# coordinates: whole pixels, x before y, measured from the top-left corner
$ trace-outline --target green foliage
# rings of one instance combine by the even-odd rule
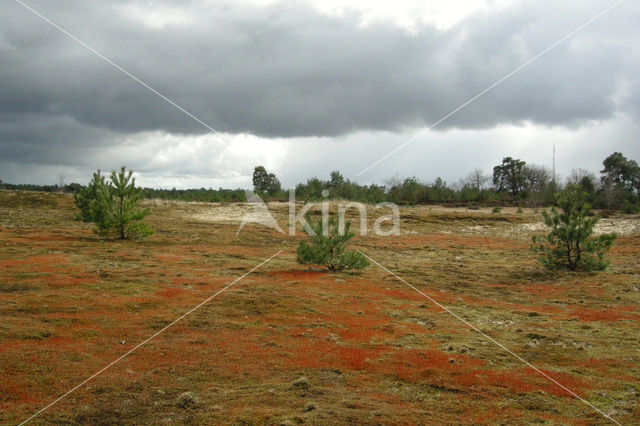
[[[261,195],[269,195],[273,196],[281,190],[281,185],[279,181],[276,176],[272,173],[268,173],[263,166],[256,166],[253,173],[253,177],[254,193]]]
[[[330,174],[330,178],[329,185],[331,189],[339,191],[339,190],[343,188],[345,184],[345,180],[343,176],[338,172],[340,171],[332,171]]]
[[[335,218],[329,218],[326,231],[323,235],[322,220],[312,221],[310,215],[306,216],[307,221],[310,225],[312,231],[305,229],[310,238],[310,242],[302,241],[297,248],[297,262],[301,264],[308,264],[325,266],[331,271],[337,271],[355,269],[361,269],[369,265],[368,260],[359,252],[350,250],[346,250],[347,244],[355,235],[350,229],[351,221],[345,223],[344,232],[340,232],[339,226]]]
[[[418,180],[416,177],[405,178],[402,182],[390,181],[391,186],[389,190],[389,194],[392,200],[397,203],[414,205],[418,203],[421,197],[424,187]]]
[[[501,207],[497,206],[492,209],[492,213],[495,214],[501,213],[502,209]]]
[[[178,189],[174,188],[170,189],[144,188],[143,191],[145,199],[157,199],[166,200],[208,202],[212,203],[219,202],[246,202],[245,189],[228,189],[218,188],[220,189],[204,188]]]
[[[135,180],[132,176],[132,170],[126,171],[124,165],[119,172],[112,171],[109,184],[98,188],[97,195],[97,203],[100,214],[96,221],[99,234],[104,236],[116,234],[119,239],[142,238],[153,234],[153,230],[146,224],[141,222],[149,213],[148,209],[139,207],[139,203],[143,197],[142,189],[135,186]]]
[[[154,232],[149,226],[141,221],[149,214],[149,210],[138,207],[143,195],[142,189],[135,186],[135,180],[132,176],[132,171],[126,172],[123,166],[118,174],[113,170],[108,183],[99,171],[95,172],[91,182],[74,195],[74,203],[81,212],[76,216],[79,220],[96,223],[96,232],[102,236],[116,236],[121,239],[142,238],[150,235]]]
[[[551,208],[551,215],[544,210],[543,215],[545,223],[551,230],[547,236],[533,236],[532,250],[539,254],[539,259],[544,266],[551,270],[563,269],[591,271],[605,270],[609,263],[604,258],[605,253],[611,246],[616,238],[616,233],[593,236],[593,230],[600,218],[596,215],[590,216],[591,207],[587,200],[588,195],[579,185],[569,184],[565,189],[557,194],[556,198],[557,204],[561,211],[556,210],[555,206]]]
[[[516,213],[521,214],[523,213],[523,209],[520,207],[519,207]]]
[[[640,202],[640,167],[636,161],[627,159],[622,153],[614,152],[603,161],[604,169],[600,171],[602,175],[601,181],[603,185],[599,192],[600,204],[608,209],[619,208],[635,204]]]
[[[514,159],[510,157],[503,158],[502,164],[494,167],[493,172],[493,183],[497,192],[508,191],[515,196],[522,192],[526,189],[527,181],[527,171],[525,167],[526,162],[518,159]]]
[[[479,199],[475,196],[481,191],[477,191],[469,187],[464,187],[462,192],[457,192],[446,185],[448,184],[439,177],[431,184],[426,184],[421,182],[415,177],[410,177],[403,180],[395,179],[390,179],[388,183],[390,187],[388,193],[390,201],[400,204],[408,204],[413,205],[421,203],[443,203],[460,200],[469,201]]]
[[[608,186],[615,186],[620,187],[629,192],[640,192],[640,167],[636,161],[627,159],[622,153],[614,152],[603,161],[604,169],[600,171],[603,175],[601,179],[603,183]]]
[[[579,180],[579,184],[583,190],[584,191],[591,196],[595,193],[595,184],[592,177],[588,176],[584,176]]]
[[[640,203],[636,202],[637,203],[633,203],[628,201],[623,204],[622,208],[622,212],[626,214],[635,214],[640,213]]]
[[[434,203],[460,205],[476,204],[483,205],[526,205],[536,209],[554,203],[556,193],[560,186],[552,177],[549,170],[540,166],[530,165],[521,160],[505,157],[501,165],[494,167],[493,188],[487,188],[485,184],[489,178],[480,169],[475,170],[457,185],[449,185],[439,178],[431,183],[422,182],[415,177],[389,179],[385,185],[362,185],[345,178],[339,171],[332,171],[328,179],[324,180],[314,177],[296,186],[296,199],[304,201],[316,201],[328,198],[375,204],[386,201],[398,204],[429,204]],[[588,201],[597,208],[633,212],[640,203],[640,166],[620,153],[614,153],[603,161],[602,186],[591,172],[581,169],[574,170],[569,182],[580,186],[589,194]],[[170,189],[143,188],[144,198],[169,200],[212,202],[246,202],[245,189],[214,189],[210,188]],[[269,200],[288,200],[288,193],[281,189],[280,183],[273,173],[268,173],[264,167],[259,166],[254,169],[254,191]],[[59,189],[57,185],[18,185],[2,182],[2,189],[54,192]],[[74,193],[88,190],[73,183],[64,187],[65,192]],[[83,193],[83,197],[90,200],[93,189]],[[328,197],[322,195],[324,190],[330,191]],[[86,206],[79,209],[86,212]],[[77,201],[82,204],[82,197]]]
[[[521,160],[508,157],[502,158],[502,164],[498,165],[493,168],[493,184],[497,192],[508,191],[513,195],[517,195],[526,189],[526,181],[525,166],[527,163]]]
[[[309,179],[304,183],[298,184],[295,189],[296,198],[302,200],[309,201],[313,201],[325,199],[323,196],[323,190],[329,190],[329,198],[349,200],[375,204],[387,200],[388,198],[385,187],[373,184],[369,185],[360,185],[345,178],[338,172],[335,171],[330,173],[330,180],[326,181],[321,180],[315,177]]]
[[[102,176],[100,170],[93,173],[93,178],[86,187],[82,187],[74,193],[74,202],[76,206],[80,211],[76,216],[76,219],[85,222],[96,222],[100,220],[99,215],[102,213],[97,204],[98,193],[102,188],[106,186],[104,176]]]

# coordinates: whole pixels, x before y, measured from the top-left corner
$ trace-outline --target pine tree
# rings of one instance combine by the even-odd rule
[[[526,162],[519,159],[514,159],[511,157],[504,157],[502,163],[502,164],[494,167],[493,172],[493,183],[497,192],[508,190],[514,197],[526,189],[526,182],[524,170],[525,170]]]
[[[309,264],[326,266],[331,271],[338,271],[354,269],[361,269],[369,265],[368,260],[360,253],[350,250],[346,250],[347,242],[353,238],[355,234],[350,231],[351,221],[346,221],[344,232],[341,233],[337,222],[334,218],[329,219],[328,224],[327,235],[323,235],[323,228],[321,219],[314,223],[307,214],[307,220],[313,232],[305,229],[310,238],[310,243],[304,241],[299,244],[297,251],[297,262],[301,264]]]
[[[568,184],[566,188],[556,195],[556,202],[562,211],[558,211],[555,207],[551,207],[551,215],[544,210],[543,215],[545,223],[551,230],[547,236],[534,236],[532,250],[540,255],[539,259],[544,266],[551,270],[562,269],[592,271],[605,270],[609,263],[604,259],[604,255],[616,239],[616,233],[593,236],[594,227],[601,218],[596,215],[590,215],[591,207],[588,203],[588,194],[578,185]]]
[[[104,176],[101,175],[101,171],[99,170],[93,173],[93,177],[87,186],[74,193],[74,202],[76,206],[80,211],[76,216],[76,219],[85,222],[94,222],[98,220],[97,216],[101,213],[100,212],[96,204],[99,190],[106,185]]]
[[[103,236],[114,235],[121,239],[141,238],[151,235],[153,231],[150,226],[141,221],[150,213],[148,209],[138,207],[143,196],[142,189],[135,186],[135,180],[130,169],[127,174],[123,166],[119,172],[112,171],[109,183],[97,187],[96,196],[94,221],[97,226],[97,233]]]

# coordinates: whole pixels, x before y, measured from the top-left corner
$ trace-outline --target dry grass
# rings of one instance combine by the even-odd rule
[[[178,203],[153,205],[150,220],[157,233],[143,243],[100,241],[88,226],[74,221],[70,196],[0,191],[0,423],[20,422],[267,257],[284,248],[284,253],[47,411],[35,422],[111,424],[115,423],[336,424],[547,423],[608,424],[599,414],[512,358],[374,265],[359,274],[332,274],[295,265],[296,239],[250,224],[236,237],[237,223],[222,209],[241,211],[249,207]],[[355,245],[624,424],[640,419],[640,327],[640,246],[636,219],[611,219],[613,224],[632,230],[619,239],[611,253],[612,266],[608,272],[596,275],[565,273],[553,277],[540,269],[527,249],[532,229],[539,220],[534,211],[500,213],[419,207],[403,209],[402,235],[395,237],[356,237]],[[272,206],[283,226],[287,212],[285,204]]]

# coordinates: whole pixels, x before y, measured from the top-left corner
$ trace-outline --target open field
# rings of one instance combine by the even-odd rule
[[[295,264],[295,247],[302,236],[290,237],[254,224],[235,234],[247,206],[151,202],[152,213],[147,220],[157,233],[143,242],[104,241],[95,236],[91,226],[74,221],[71,196],[0,191],[0,423],[19,423],[229,283],[280,250],[277,257],[34,419],[32,423],[149,424],[301,424],[431,424],[452,423],[505,424],[611,424],[604,416],[555,385],[375,265],[359,273],[332,274]],[[607,272],[595,275],[574,273],[546,274],[528,250],[531,233],[542,228],[538,213],[506,209],[501,213],[421,206],[402,209],[401,236],[356,236],[355,246],[621,423],[637,423],[640,413],[640,228],[638,216],[603,219],[601,229],[621,232],[609,256],[613,263]],[[278,203],[270,207],[285,229],[287,205]]]

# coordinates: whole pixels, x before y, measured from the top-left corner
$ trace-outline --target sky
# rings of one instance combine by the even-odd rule
[[[0,5],[0,180],[13,183],[54,184],[60,180],[85,184],[96,169],[111,170],[124,165],[135,170],[138,185],[171,188],[209,187],[250,188],[253,168],[259,164],[276,173],[285,188],[314,176],[325,179],[333,169],[362,184],[383,183],[389,178],[414,176],[428,183],[438,177],[454,184],[478,167],[488,173],[508,155],[551,168],[554,143],[558,175],[567,176],[577,167],[599,173],[603,159],[616,150],[637,161],[640,155],[640,2],[625,0],[564,41],[564,37],[615,4],[619,0],[455,0],[441,1],[245,0],[223,1],[195,0],[116,0],[108,2],[89,0],[4,0]],[[470,100],[474,100],[454,114],[447,115]]]

